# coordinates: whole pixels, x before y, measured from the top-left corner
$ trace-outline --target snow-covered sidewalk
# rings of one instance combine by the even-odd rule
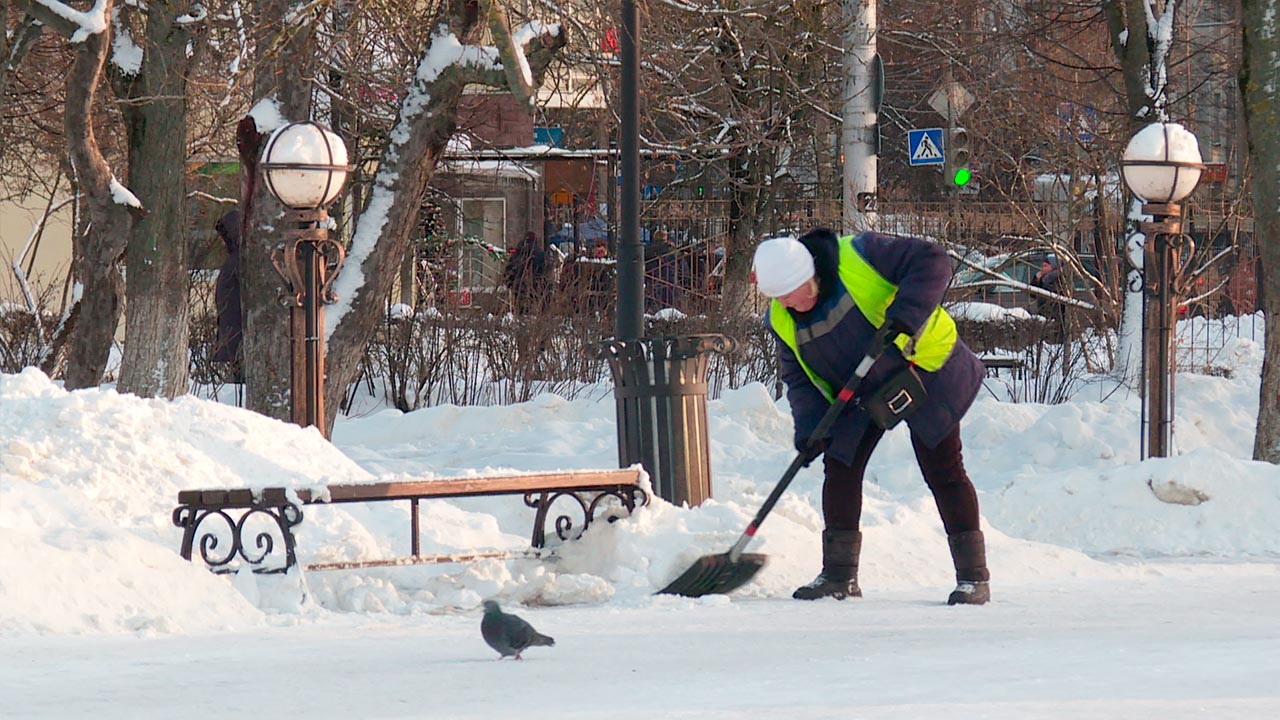
[[[1126,565],[1115,579],[995,586],[995,602],[983,608],[946,607],[939,592],[874,590],[860,601],[803,603],[786,599],[747,600],[659,598],[628,607],[514,608],[558,642],[554,648],[532,648],[523,662],[498,661],[479,635],[479,611],[443,614],[329,616],[320,621],[286,620],[255,632],[142,639],[130,637],[21,637],[0,644],[0,695],[4,717],[139,720],[181,717],[416,718],[780,718],[958,718],[1098,720],[1280,717],[1280,568],[1274,564],[1174,564]]]

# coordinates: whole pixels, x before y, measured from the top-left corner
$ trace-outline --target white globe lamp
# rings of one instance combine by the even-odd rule
[[[1145,127],[1132,137],[1125,150],[1121,165],[1123,179],[1133,193],[1147,203],[1170,204],[1181,202],[1193,192],[1199,182],[1204,167],[1195,135],[1177,123],[1154,123]]]
[[[312,121],[287,124],[275,130],[269,137],[264,148],[262,164],[265,180],[269,190],[286,206],[296,209],[315,209],[325,207],[338,196],[352,167],[348,165],[347,149],[341,138],[330,130]]]

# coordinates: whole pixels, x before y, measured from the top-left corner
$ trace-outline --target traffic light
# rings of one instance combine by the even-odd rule
[[[963,128],[950,128],[948,135],[948,140],[946,144],[946,161],[944,170],[947,183],[950,188],[958,189],[967,185],[973,176],[969,166],[971,155],[971,140],[969,132]]]

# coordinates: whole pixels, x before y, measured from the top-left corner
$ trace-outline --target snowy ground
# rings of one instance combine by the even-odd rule
[[[702,554],[725,551],[791,459],[789,416],[761,385],[749,386],[710,403],[715,500],[691,510],[656,502],[626,521],[594,527],[582,540],[561,546],[557,562],[520,560],[374,570],[307,572],[285,577],[215,576],[176,557],[179,533],[169,520],[178,489],[211,486],[313,485],[405,474],[430,477],[616,465],[613,402],[546,397],[506,408],[437,407],[405,415],[391,410],[340,422],[332,445],[316,434],[203,400],[145,401],[101,389],[66,393],[35,370],[0,377],[0,717],[117,719],[254,714],[321,718],[710,717],[1275,718],[1280,710],[1280,468],[1249,461],[1257,404],[1260,346],[1240,339],[1221,358],[1234,377],[1179,376],[1176,458],[1137,463],[1139,401],[1099,381],[1062,406],[1005,404],[983,397],[962,425],[967,464],[980,493],[993,577],[993,603],[979,609],[941,604],[953,584],[944,536],[902,431],[888,435],[873,460],[864,511],[863,600],[799,603],[788,594],[818,570],[820,472],[804,470],[750,548],[771,556],[757,580],[732,596],[697,600],[651,595]],[[303,562],[389,557],[407,549],[407,508],[385,505],[309,508],[298,535]],[[524,548],[532,514],[516,497],[423,504],[423,544],[426,552]],[[479,636],[479,602],[492,596],[558,640],[555,648],[533,648],[522,662],[498,662]]]
[[[1174,565],[1133,567],[1113,579],[1005,585],[996,602],[985,608],[948,608],[928,591],[874,592],[858,603],[801,603],[785,600],[701,601],[666,599],[640,607],[579,606],[522,611],[542,630],[557,637],[557,647],[532,649],[523,662],[496,661],[480,641],[476,614],[342,615],[272,625],[255,632],[139,639],[130,637],[22,637],[4,644],[0,695],[14,718],[123,718],[220,717],[425,718],[958,718],[1274,718],[1280,705],[1275,679],[1280,633],[1275,607],[1280,580],[1273,565]]]

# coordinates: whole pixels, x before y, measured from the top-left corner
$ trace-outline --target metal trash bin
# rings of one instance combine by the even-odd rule
[[[707,366],[710,352],[731,352],[737,343],[727,336],[711,334],[641,338],[634,340],[612,340],[602,343],[600,355],[608,360],[614,381],[620,468],[639,462],[649,474],[655,493],[672,504],[695,506],[712,495],[711,485],[707,409]]]

